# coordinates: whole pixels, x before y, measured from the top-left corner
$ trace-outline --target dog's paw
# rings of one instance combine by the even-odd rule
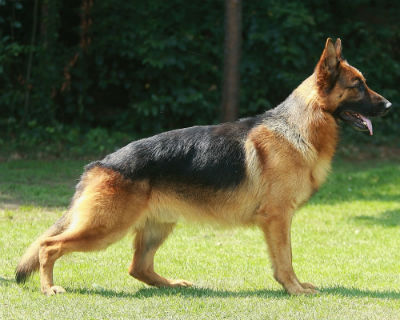
[[[291,295],[311,295],[318,294],[319,292],[319,291],[313,288],[306,288],[302,286],[298,285],[294,286],[293,286],[286,288],[287,292]]]
[[[191,287],[193,284],[191,282],[184,280],[170,280],[170,287],[176,288],[179,287]]]
[[[317,287],[310,283],[304,282],[305,283],[300,283],[303,288],[306,289],[312,289],[318,291],[317,288]]]
[[[66,292],[65,289],[60,286],[53,286],[42,290],[43,294],[47,295],[45,296],[50,296],[58,294],[61,294]]]

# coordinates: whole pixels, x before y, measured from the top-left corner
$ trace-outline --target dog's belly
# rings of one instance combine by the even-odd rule
[[[153,190],[149,200],[149,205],[144,216],[145,218],[165,223],[173,223],[182,218],[189,221],[204,222],[208,222],[226,225],[249,225],[254,223],[255,215],[260,205],[256,197],[248,190],[246,192],[241,188],[233,190],[225,190],[215,191],[202,189],[186,188],[185,190],[181,189],[168,190]]]

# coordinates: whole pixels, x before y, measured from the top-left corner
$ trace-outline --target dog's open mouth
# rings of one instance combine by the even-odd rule
[[[372,123],[370,119],[357,112],[349,111],[345,110],[347,111],[343,111],[340,113],[340,117],[345,121],[351,123],[352,126],[357,129],[361,131],[369,131],[369,135],[373,135],[373,130]]]

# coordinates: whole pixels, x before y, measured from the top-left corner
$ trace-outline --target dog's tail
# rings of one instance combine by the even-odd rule
[[[22,257],[16,269],[15,274],[15,278],[17,283],[24,283],[31,274],[38,270],[40,265],[39,260],[39,253],[40,245],[41,241],[47,237],[58,235],[64,231],[68,225],[69,216],[67,211],[61,218],[30,245]]]

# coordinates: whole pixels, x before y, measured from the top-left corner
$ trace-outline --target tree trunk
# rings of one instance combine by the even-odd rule
[[[224,56],[224,72],[222,98],[222,121],[233,121],[238,118],[239,102],[239,94],[240,78],[239,67],[241,48],[241,0],[225,0],[225,33]]]
[[[44,48],[47,48],[48,42],[48,29],[49,13],[49,9],[48,0],[46,0],[42,2],[41,9],[41,24],[40,28],[41,42]]]
[[[32,65],[33,53],[33,47],[35,43],[37,26],[38,14],[38,0],[35,0],[34,4],[33,17],[33,25],[29,52],[28,59],[27,72],[25,82],[26,80],[26,85],[24,101],[24,120],[25,122],[29,119],[30,109],[29,111],[30,99],[30,94],[31,86],[30,81]]]

